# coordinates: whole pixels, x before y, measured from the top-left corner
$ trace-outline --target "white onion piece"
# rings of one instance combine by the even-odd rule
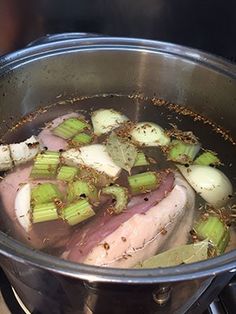
[[[0,171],[8,170],[8,169],[12,168],[13,164],[10,153],[9,145],[0,145]]]
[[[170,139],[165,133],[164,129],[158,125],[154,123],[150,122],[141,122],[136,124],[136,126],[132,129],[131,134],[132,137],[134,141],[143,146],[164,146],[169,144],[170,143]]]
[[[229,199],[229,196],[232,195],[233,191],[232,185],[228,178],[219,170],[215,168],[209,166],[197,165],[192,165],[188,167],[178,165],[177,167],[185,178],[198,194],[208,203],[216,207],[220,207],[225,205]]]
[[[10,146],[11,156],[13,160],[15,165],[17,165],[25,163],[28,161],[32,160],[41,150],[40,143],[39,145],[39,140],[34,136],[32,136],[23,142],[9,145]]]
[[[17,193],[15,200],[15,213],[18,220],[21,226],[24,228],[26,232],[29,232],[31,227],[30,212],[31,208],[30,205],[31,195],[31,191],[30,184],[26,184],[22,186]]]
[[[92,145],[84,146],[79,149],[70,149],[62,153],[62,157],[67,165],[84,165],[92,168],[100,172],[104,172],[111,177],[115,177],[121,172],[121,168],[115,164],[107,152],[105,146],[100,144],[94,144]]]
[[[95,134],[99,136],[99,135],[107,133],[116,128],[119,127],[120,124],[125,122],[129,120],[126,116],[119,112],[112,109],[101,109],[94,111],[91,116],[91,120],[93,125],[94,131]]]

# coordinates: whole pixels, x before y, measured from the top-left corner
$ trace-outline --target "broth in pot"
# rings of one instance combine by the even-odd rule
[[[235,182],[235,142],[229,135],[206,119],[182,107],[159,100],[132,96],[104,95],[103,96],[62,102],[50,106],[26,117],[4,135],[0,149],[1,167],[3,177],[0,186],[1,204],[4,209],[1,213],[4,232],[34,248],[74,262],[117,268],[152,268],[172,266],[204,260],[222,254],[235,248],[235,217],[236,213],[234,192]]]

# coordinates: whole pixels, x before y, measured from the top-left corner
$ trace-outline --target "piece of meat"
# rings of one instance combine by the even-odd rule
[[[74,233],[73,237],[68,244],[67,248],[62,257],[66,258],[72,261],[102,266],[119,267],[131,267],[139,261],[142,248],[146,246],[142,253],[144,258],[149,257],[148,251],[155,253],[156,249],[168,238],[169,232],[164,236],[164,227],[168,232],[176,218],[181,216],[187,202],[184,188],[177,186],[173,189],[174,175],[170,173],[164,177],[160,186],[156,191],[140,196],[134,197],[129,204],[127,210],[119,215],[112,216],[104,209],[89,223]],[[171,203],[174,203],[170,209],[163,210],[159,209]],[[164,200],[167,200],[167,204],[161,205]],[[159,240],[155,239],[159,234]],[[156,243],[150,246],[151,242]]]
[[[10,233],[14,238],[18,239],[34,248],[41,249],[46,248],[51,246],[56,247],[60,247],[66,244],[71,233],[71,229],[66,223],[61,220],[34,224],[29,232],[26,232],[17,220],[14,207],[16,195],[20,184],[30,182],[33,186],[41,182],[54,182],[52,181],[43,180],[33,181],[35,182],[30,181],[29,177],[32,167],[31,163],[26,165],[18,167],[12,172],[7,175],[0,183],[0,195],[1,205],[5,212],[6,219],[6,223],[5,223],[10,231]],[[63,191],[65,187],[62,182],[58,182],[59,188]]]
[[[157,253],[168,239],[177,223],[179,223],[183,215],[187,199],[186,198],[186,194],[183,188],[177,185],[176,185],[166,198],[165,198],[159,203],[148,210],[145,215],[136,214],[130,219],[124,223],[94,248],[92,250],[85,259],[84,263],[101,266],[125,268],[132,267]]]
[[[38,137],[43,145],[43,146],[48,148],[48,150],[55,151],[64,150],[66,149],[68,145],[67,141],[55,135],[50,131],[57,126],[65,120],[69,118],[75,117],[79,117],[79,114],[74,112],[59,117],[53,120],[48,126],[44,127],[42,131],[39,133]]]
[[[185,212],[180,221],[173,230],[174,237],[169,237],[169,238],[165,243],[165,250],[167,250],[187,243],[189,239],[190,234],[189,233],[192,228],[194,218],[195,206],[195,192],[180,173],[176,172],[175,175],[175,185],[183,186],[186,190],[187,200],[186,208]]]

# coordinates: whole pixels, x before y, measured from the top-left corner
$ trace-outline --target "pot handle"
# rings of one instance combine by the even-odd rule
[[[71,32],[69,33],[50,34],[48,34],[37,39],[29,43],[26,47],[30,47],[43,44],[56,42],[60,41],[78,39],[83,38],[96,37],[101,36],[101,35],[93,33],[77,32]]]

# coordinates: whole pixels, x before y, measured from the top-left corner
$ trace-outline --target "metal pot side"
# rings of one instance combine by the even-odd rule
[[[62,40],[30,47],[3,57],[0,61],[0,114],[1,120],[0,131],[3,135],[9,126],[3,121],[11,121],[12,125],[23,115],[55,101],[56,97],[61,94],[66,98],[72,95],[90,96],[104,94],[114,94],[129,95],[135,93],[150,97],[158,97],[184,106],[207,117],[235,135],[236,129],[235,119],[236,115],[236,66],[226,61],[199,51],[171,44],[138,39],[95,37],[66,39],[64,36]],[[71,263],[28,248],[0,232],[0,263],[23,302],[32,310],[37,310],[41,313],[119,313],[131,313],[135,309],[136,313],[182,313],[188,310],[194,313],[194,303],[207,290],[209,302],[236,272],[236,250],[217,258],[199,263],[171,268],[139,271],[135,270],[107,269]],[[166,298],[163,308],[160,303],[160,298]],[[197,310],[202,309],[200,300]]]

